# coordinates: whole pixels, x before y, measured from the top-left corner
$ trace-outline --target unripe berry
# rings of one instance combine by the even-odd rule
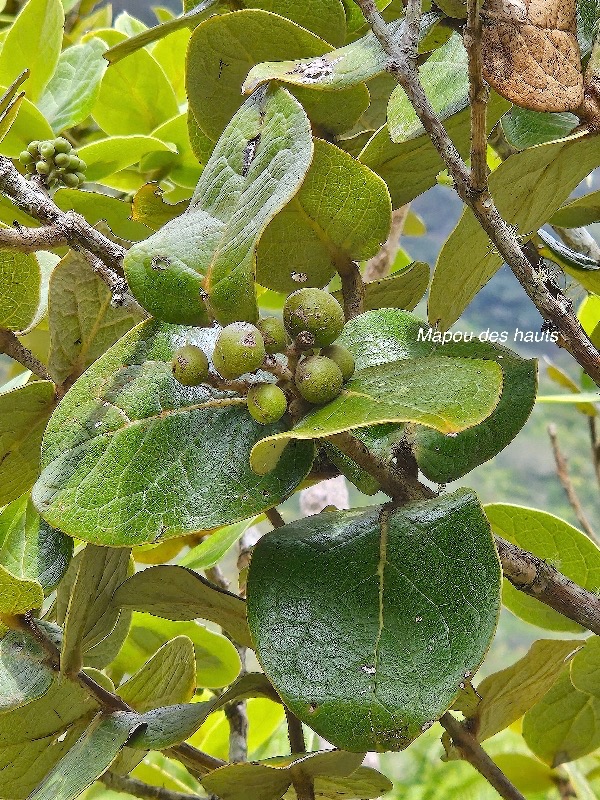
[[[30,143],[27,148],[28,151],[31,155],[36,156],[39,154],[39,150],[40,142],[36,140]]]
[[[45,159],[50,159],[54,156],[55,152],[54,145],[50,142],[42,142],[39,149],[41,156]]]
[[[285,326],[290,334],[294,337],[304,331],[310,332],[314,336],[315,346],[324,347],[334,342],[342,332],[344,325],[344,316],[343,309],[334,297],[323,290],[312,288],[305,288],[292,293],[286,300],[283,313]]]
[[[27,166],[31,165],[35,160],[33,156],[26,150],[21,152],[19,156],[19,160],[22,165]]]
[[[220,375],[226,379],[235,379],[248,372],[253,372],[262,365],[266,356],[265,344],[260,331],[252,324],[245,322],[235,322],[223,328],[217,339],[213,355],[213,362]]]
[[[257,327],[263,336],[266,352],[270,354],[280,353],[285,350],[287,342],[287,337],[284,325],[281,320],[276,317],[266,317],[261,319],[257,323]]]
[[[66,173],[60,177],[65,186],[72,188],[78,188],[80,181],[76,174],[72,173]]]
[[[209,373],[209,365],[207,357],[201,348],[188,344],[176,350],[172,362],[172,373],[176,380],[183,385],[188,386],[196,386],[205,382]]]
[[[81,184],[85,182],[85,174],[81,172],[76,172],[75,175],[77,177],[79,184]]]
[[[51,169],[48,163],[44,161],[38,161],[36,165],[36,170],[39,175],[44,176],[49,175]]]
[[[69,164],[70,158],[68,154],[60,152],[55,155],[54,160],[57,167],[62,168],[67,167]]]
[[[79,158],[78,159],[77,171],[80,172],[84,172],[87,168],[87,163],[81,159]]]
[[[58,137],[54,142],[55,150],[57,154],[67,154],[71,152],[72,146],[68,140],[63,137]]]
[[[355,361],[353,355],[347,348],[342,345],[337,344],[333,344],[321,350],[321,355],[330,359],[336,363],[342,373],[344,381],[348,381],[355,371]]]
[[[287,400],[283,391],[276,384],[260,384],[251,387],[247,396],[248,410],[251,416],[258,422],[265,425],[274,423],[281,419],[287,409]]]
[[[309,402],[316,405],[321,405],[332,401],[341,393],[343,385],[343,378],[342,373],[337,364],[329,358],[322,356],[310,356],[299,363],[295,375],[295,383],[302,397]]]
[[[68,168],[74,171],[80,170],[79,169],[80,159],[75,155],[70,155],[69,157]]]

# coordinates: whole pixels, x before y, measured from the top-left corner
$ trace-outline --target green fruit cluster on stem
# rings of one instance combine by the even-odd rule
[[[71,188],[76,188],[85,182],[85,175],[86,163],[78,157],[70,142],[62,136],[52,140],[32,141],[25,150],[20,153],[19,160],[24,167],[28,176],[38,176],[48,188],[55,188],[61,185]]]

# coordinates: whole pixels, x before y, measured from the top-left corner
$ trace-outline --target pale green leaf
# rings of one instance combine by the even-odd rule
[[[36,316],[40,302],[42,278],[40,266],[34,254],[28,254],[13,250],[0,250],[0,327],[14,331],[23,331],[29,328]]]
[[[164,142],[154,136],[135,135],[127,136],[118,136],[114,135],[109,138],[98,140],[79,148],[78,154],[86,163],[86,179],[90,181],[97,181],[123,169],[139,162],[147,153],[156,152],[172,152],[172,148]]]
[[[131,290],[143,307],[163,320],[204,326],[209,320],[201,290],[209,294],[208,302],[222,324],[241,319],[255,320],[257,315],[254,281],[254,248],[266,225],[294,194],[308,169],[312,155],[312,142],[308,120],[300,104],[282,88],[259,90],[245,102],[226,128],[202,174],[188,210],[180,217],[167,224],[153,236],[129,250],[124,261],[124,267]]]
[[[50,688],[53,682],[53,673],[45,662],[46,652],[31,637],[20,631],[9,631],[0,640],[0,712],[4,712],[21,707],[43,696]]]
[[[92,39],[87,42],[69,48],[62,53],[54,73],[38,102],[38,106],[57,134],[84,121],[90,114],[96,101],[103,76],[107,66],[103,54],[106,48],[100,39]]]
[[[489,504],[484,508],[495,534],[545,560],[577,584],[594,593],[600,585],[600,550],[586,535],[556,516],[539,510],[505,504]],[[514,614],[530,623],[549,630],[580,632],[582,628],[539,601],[522,593],[505,580],[503,592],[503,602]]]
[[[550,219],[550,223],[557,226],[570,228],[589,225],[600,221],[600,191],[596,191],[570,201],[557,210]]]
[[[133,241],[138,241],[147,237],[151,232],[150,228],[132,219],[134,212],[130,202],[104,194],[76,189],[60,189],[53,195],[54,202],[64,211],[73,210],[83,215],[90,224],[94,226],[101,220],[107,224],[116,236]]]
[[[585,403],[600,403],[600,394],[592,392],[587,393],[583,392],[578,395],[574,394],[564,395],[540,395],[536,398],[536,402],[540,403],[559,404],[577,404],[577,405]]]
[[[251,646],[246,621],[245,603],[238,596],[218,588],[193,571],[179,566],[164,565],[150,568],[137,573],[120,586],[114,595],[113,602],[115,606],[142,611],[168,619],[182,621],[202,618],[216,623],[229,632],[236,642],[245,646]]]
[[[168,174],[170,180],[180,186],[191,189],[196,188],[202,169],[192,148],[190,141],[188,127],[188,113],[187,111],[160,125],[153,133],[153,136],[169,144],[174,149],[173,153],[155,151],[149,154],[142,159],[140,166],[141,171],[147,173]]]
[[[299,3],[288,0],[243,0],[246,7],[261,9],[280,15],[311,31],[333,45],[340,45],[344,42],[346,35],[346,19],[344,6],[342,0],[309,0]]]
[[[398,273],[383,279],[366,283],[364,307],[365,311],[383,308],[393,308],[404,309],[409,311],[413,310],[425,294],[429,283],[430,273],[429,265],[423,262],[414,262],[405,269]]]
[[[24,69],[29,69],[30,75],[25,87],[26,94],[31,100],[36,101],[53,74],[61,52],[64,20],[64,12],[60,0],[28,0],[10,28],[0,52],[0,84],[9,85]]]
[[[504,117],[502,121],[502,128],[507,139],[512,146],[518,150],[555,140],[568,136],[578,124],[578,118],[573,114],[566,112],[538,112],[514,106]]]
[[[571,665],[571,681],[576,689],[600,699],[600,687],[597,680],[598,672],[600,668],[600,638],[597,636],[591,636],[586,640],[585,645],[577,654]]]
[[[189,206],[189,202],[185,200],[175,203],[166,202],[163,198],[163,191],[157,183],[147,183],[138,190],[133,198],[131,214],[133,220],[156,232],[168,222],[183,214]]]
[[[247,463],[251,448],[266,432],[281,430],[281,424],[266,427],[251,420],[244,398],[204,386],[184,387],[173,378],[170,365],[175,351],[187,341],[212,352],[217,329],[187,329],[148,321],[127,334],[87,370],[67,394],[53,416],[44,440],[43,457],[44,472],[36,487],[33,499],[45,520],[76,538],[117,546],[141,544],[211,529],[256,515],[287,497],[309,472],[314,453],[311,444],[291,445],[275,474],[259,479]],[[2,407],[5,395],[0,396],[0,422]]]
[[[15,576],[0,564],[0,614],[15,615],[24,614],[30,610],[40,608],[44,599],[44,594],[41,585],[35,580]]]
[[[194,570],[204,570],[213,566],[224,557],[231,548],[241,537],[249,527],[255,523],[256,519],[254,518],[220,528],[209,534],[205,540],[191,549],[188,553],[178,560],[178,565]]]
[[[455,494],[407,505],[395,510],[378,507],[344,512],[324,512],[271,531],[255,546],[248,580],[248,617],[261,665],[288,707],[316,732],[335,745],[350,750],[402,750],[432,724],[453,703],[466,676],[471,676],[483,659],[494,633],[500,604],[500,569],[489,526],[474,493],[461,489]]]
[[[40,456],[40,447],[45,427],[55,405],[55,385],[48,381],[38,381],[0,395],[0,507],[19,497],[31,487],[39,474]]]
[[[547,222],[582,179],[598,165],[598,139],[593,135],[580,134],[571,138],[527,149],[507,159],[490,175],[490,189],[500,213],[507,222],[517,226],[520,234],[530,234]],[[504,262],[502,256],[490,249],[490,241],[471,211],[467,208],[440,252],[431,288],[429,302],[429,317],[432,322],[438,322],[441,330],[445,330],[455,322],[480,289],[487,283]]]
[[[192,736],[208,717],[214,706],[215,700],[203,702],[172,705],[151,710],[143,714],[137,715],[140,723],[145,726],[133,735],[130,742],[131,746],[137,749],[152,750],[162,750],[180,743]]]
[[[10,128],[2,140],[0,148],[2,154],[12,158],[18,158],[19,154],[25,149],[29,143],[35,139],[39,140],[50,139],[54,137],[54,133],[44,116],[32,102],[24,96],[19,104],[17,114]],[[18,219],[18,215],[7,220],[10,225],[14,219]]]

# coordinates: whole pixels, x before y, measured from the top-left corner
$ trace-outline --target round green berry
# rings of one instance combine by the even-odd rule
[[[281,419],[287,409],[287,400],[283,391],[276,384],[259,384],[250,388],[247,396],[248,410],[251,416],[258,422],[265,425],[274,423]]]
[[[284,352],[287,344],[287,337],[285,328],[282,321],[276,317],[266,317],[261,319],[257,322],[257,326],[263,337],[267,353],[271,354]]]
[[[77,177],[79,184],[81,184],[85,182],[86,178],[84,173],[80,172],[76,172],[75,175]]]
[[[355,371],[355,361],[353,355],[347,348],[342,345],[337,344],[333,344],[321,350],[321,355],[330,359],[336,363],[342,374],[344,381],[348,381]]]
[[[86,172],[84,171],[88,168],[86,162],[79,158],[78,161],[77,171],[82,172]]]
[[[42,142],[39,149],[41,156],[45,159],[50,159],[54,157],[55,151],[54,145],[50,142]]]
[[[261,334],[257,327],[247,322],[235,322],[223,328],[217,339],[213,355],[213,362],[220,375],[226,379],[235,379],[246,373],[253,372],[262,365],[266,356],[265,344]]]
[[[36,140],[34,141],[33,141],[27,146],[27,150],[30,154],[34,156],[38,156],[39,154],[39,150],[40,142]]]
[[[79,169],[80,160],[76,155],[73,154],[69,155],[68,168],[74,171],[80,170]]]
[[[72,173],[66,173],[61,176],[62,181],[67,187],[72,188],[78,188],[80,181],[76,174]]]
[[[178,382],[186,386],[196,386],[205,382],[209,374],[209,364],[207,356],[202,349],[194,345],[187,344],[176,351],[171,362],[172,370],[173,375]]]
[[[49,164],[44,161],[38,161],[36,164],[36,171],[39,175],[44,176],[49,175],[51,169]]]
[[[71,152],[72,146],[68,140],[63,137],[59,137],[54,140],[54,147],[57,154],[67,154]]]
[[[292,293],[286,300],[283,313],[285,326],[291,335],[295,337],[303,331],[307,331],[313,335],[316,346],[323,347],[333,343],[342,332],[344,325],[344,316],[343,309],[334,297],[323,290],[312,288],[305,288]]]
[[[302,397],[309,402],[316,405],[321,405],[332,401],[341,393],[343,385],[343,378],[341,370],[335,362],[325,356],[310,356],[299,363],[295,375],[295,383]]]
[[[35,160],[33,156],[26,150],[21,152],[19,156],[19,160],[22,165],[27,166],[31,165]]]
[[[68,154],[64,153],[57,153],[54,158],[54,162],[57,167],[62,168],[67,167],[69,164],[70,158]]]

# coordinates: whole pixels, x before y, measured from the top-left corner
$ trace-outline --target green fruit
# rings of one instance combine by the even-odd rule
[[[248,372],[253,372],[261,366],[266,356],[265,344],[260,331],[252,324],[245,322],[236,322],[227,326],[220,332],[215,345],[213,360],[215,367],[222,377],[226,379],[235,379]]]
[[[332,401],[341,393],[343,385],[343,378],[341,370],[335,362],[325,356],[310,356],[299,363],[295,375],[295,382],[298,389],[303,398],[312,404],[321,405]]]
[[[54,145],[50,142],[43,142],[40,146],[39,150],[41,155],[45,159],[50,159],[54,156],[55,152]]]
[[[68,166],[70,158],[68,154],[64,153],[57,153],[54,158],[54,161],[57,167],[62,168]]]
[[[353,355],[344,345],[334,344],[322,349],[321,354],[335,362],[341,371],[344,381],[348,381],[355,371],[355,361]]]
[[[71,152],[72,146],[68,140],[63,137],[60,137],[54,140],[54,147],[57,154],[67,154]]]
[[[306,330],[313,335],[316,346],[323,347],[333,343],[340,335],[344,326],[344,316],[343,309],[334,297],[323,290],[312,288],[305,288],[292,293],[286,300],[283,313],[285,326],[290,334],[294,337]]]
[[[19,156],[20,163],[26,166],[31,165],[34,161],[34,157],[27,151],[22,151]]]
[[[44,161],[38,161],[36,165],[36,170],[39,175],[46,176],[50,173],[50,168],[49,164]]]
[[[79,169],[80,160],[75,154],[74,156],[73,154],[69,156],[68,168],[74,171],[80,170]]]
[[[79,186],[80,181],[76,174],[72,173],[67,173],[62,176],[62,180],[66,187],[75,188]]]
[[[287,400],[285,394],[279,387],[274,384],[261,384],[251,387],[247,396],[248,410],[251,416],[258,422],[265,425],[274,423],[281,419],[287,409]]]
[[[31,155],[36,156],[39,154],[39,150],[40,142],[36,140],[34,141],[33,141],[27,146],[27,150]]]
[[[178,349],[175,353],[172,360],[172,373],[176,380],[183,385],[188,386],[196,386],[205,382],[209,374],[209,363],[206,355],[201,348],[188,344]]]
[[[86,162],[81,159],[78,159],[78,164],[77,169],[79,172],[83,172],[87,169],[87,165]]]
[[[271,354],[284,352],[287,344],[287,337],[285,328],[281,320],[276,317],[266,317],[261,319],[257,322],[257,326],[263,337],[267,353]]]

